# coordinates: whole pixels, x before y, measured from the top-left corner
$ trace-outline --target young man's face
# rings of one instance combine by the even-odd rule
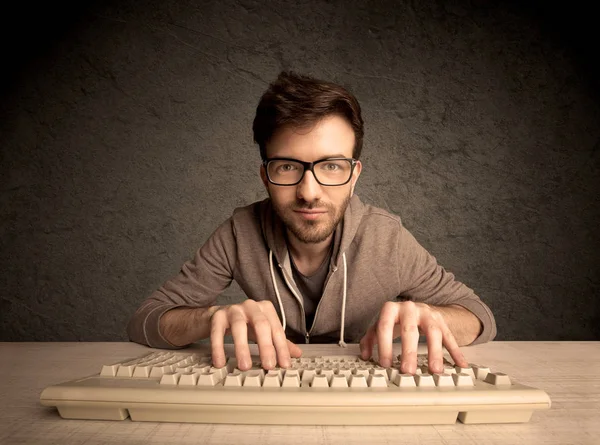
[[[270,196],[275,210],[286,226],[290,234],[303,243],[319,243],[327,240],[343,216],[361,171],[361,164],[357,161],[350,182],[337,186],[325,186],[318,183],[312,172],[307,170],[299,184],[290,186],[274,185],[268,181],[264,165],[261,167],[260,174]],[[335,115],[327,117],[312,127],[301,129],[284,128],[278,131],[267,146],[267,158],[289,158],[307,162],[313,162],[324,159],[337,157],[352,158],[355,136],[350,124],[342,117]],[[283,169],[290,169],[286,164]],[[324,165],[324,169],[330,168]]]

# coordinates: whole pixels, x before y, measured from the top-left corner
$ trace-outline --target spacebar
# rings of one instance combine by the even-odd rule
[[[277,424],[300,425],[406,425],[429,424],[454,424],[458,416],[458,406],[407,406],[403,407],[393,406],[378,407],[318,406],[273,406],[197,405],[153,404],[142,404],[129,405],[129,413],[132,421],[175,422],[234,424]]]

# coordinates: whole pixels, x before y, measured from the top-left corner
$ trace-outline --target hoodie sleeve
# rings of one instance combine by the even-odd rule
[[[179,307],[208,307],[214,304],[218,295],[231,284],[236,257],[236,241],[232,218],[230,218],[219,226],[202,247],[197,250],[193,259],[184,263],[179,273],[167,281],[155,291],[141,304],[128,323],[127,332],[130,340],[134,342],[157,348],[177,349],[161,335],[159,328],[159,322],[162,315],[169,310]]]
[[[447,305],[458,305],[464,307],[478,317],[482,324],[483,328],[480,334],[471,345],[483,343],[493,340],[497,334],[494,316],[488,306],[466,285],[456,280],[453,274],[445,270],[427,250],[421,246],[411,233],[401,224],[400,231],[398,254],[398,264],[403,265],[400,269],[400,282],[409,283],[408,287],[401,293],[399,297],[438,306]]]

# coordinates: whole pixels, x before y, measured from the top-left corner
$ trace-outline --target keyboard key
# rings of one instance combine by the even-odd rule
[[[247,371],[243,383],[244,388],[245,387],[262,387],[263,380],[264,376],[264,371],[263,373],[256,371]]]
[[[197,372],[198,374],[207,373],[209,372],[212,366],[210,365],[196,365],[192,367],[192,372]]]
[[[234,371],[228,374],[225,378],[224,382],[224,386],[228,387],[231,386],[235,387],[239,387],[243,386],[243,373],[238,370],[234,370]]]
[[[411,374],[398,374],[395,379],[394,384],[399,387],[403,388],[416,387],[415,377]]]
[[[320,375],[326,376],[328,383],[332,381],[331,380],[334,374],[334,370],[332,369],[321,369]]]
[[[452,374],[436,374],[438,373],[432,375],[435,383],[437,387],[453,387],[455,386],[454,381],[452,377]]]
[[[215,373],[219,378],[221,380],[225,378],[229,372],[226,366],[219,368],[212,367],[209,369],[209,373]]]
[[[300,387],[300,376],[298,371],[296,370],[287,370],[284,376],[283,382],[282,383],[282,387]]]
[[[471,366],[462,368],[464,367],[455,366],[456,373],[458,374],[462,373],[470,375],[474,380],[475,377],[474,372]]]
[[[309,369],[305,369],[302,373],[301,381],[303,386],[310,386],[312,383],[314,377],[317,373],[316,369],[314,368],[307,368]]]
[[[173,366],[167,365],[163,366],[156,366],[152,367],[152,369],[150,373],[150,377],[162,377],[163,374],[172,372],[174,371],[172,367]]]
[[[340,369],[333,375],[339,375],[343,376],[348,380],[352,374],[352,370],[350,369]]]
[[[118,368],[116,376],[119,377],[132,377],[136,365],[122,365]]]
[[[394,367],[395,368],[387,368],[388,377],[388,381],[393,382],[398,374],[399,374],[399,369]]]
[[[166,373],[168,374],[163,374],[159,383],[162,385],[177,385],[179,381],[180,375],[179,373]]]
[[[189,372],[191,373],[184,373],[180,375],[179,382],[178,384],[181,386],[194,386],[197,384],[198,378],[198,374]]]
[[[473,387],[474,385],[473,378],[470,374],[464,373],[454,373],[456,374],[452,374],[452,376],[455,386],[460,387]]]
[[[379,387],[387,387],[386,375],[380,374],[370,374],[367,380],[367,383],[368,387],[374,388]]]
[[[150,376],[150,372],[153,366],[153,365],[150,364],[146,365],[137,365],[133,373],[133,377],[136,378],[146,378]]]
[[[310,386],[313,388],[328,388],[329,384],[327,376],[322,374],[317,374],[319,375],[315,375]]]
[[[268,370],[267,372],[267,376],[274,376],[278,379],[279,385],[280,387],[282,382],[284,373],[283,372],[281,369],[275,369],[271,370]]]
[[[104,365],[100,373],[101,376],[111,376],[113,377],[117,375],[117,372],[120,365],[120,363],[115,363],[117,364],[108,365]]]
[[[511,386],[511,381],[508,375],[500,372],[491,373],[492,372],[488,373],[485,379],[485,382],[497,386]]]
[[[330,385],[331,388],[348,388],[348,380],[345,375],[341,374],[337,374],[332,377],[332,379]]]
[[[472,366],[474,373],[476,379],[481,380],[485,380],[486,376],[491,372],[489,367],[480,365],[472,365]]]
[[[378,366],[378,367],[373,368],[370,370],[370,374],[373,375],[378,375],[383,376],[386,381],[388,380],[388,376],[386,368],[381,367]]]
[[[200,386],[215,386],[222,380],[216,373],[212,372],[204,374],[200,374],[198,380],[197,385]]]
[[[359,376],[360,375],[364,376],[366,382],[366,378],[370,375],[370,371],[369,368],[362,366],[358,368],[356,368],[352,371],[353,375]]]
[[[263,387],[280,387],[281,385],[281,381],[278,373],[269,373],[272,371],[269,371],[269,372],[265,377],[263,381]]]
[[[352,374],[350,378],[349,386],[352,388],[366,388],[368,387],[366,377],[362,374]]]
[[[436,386],[433,378],[433,375],[429,374],[422,374],[420,375],[415,375],[415,382],[417,387],[434,387]]]

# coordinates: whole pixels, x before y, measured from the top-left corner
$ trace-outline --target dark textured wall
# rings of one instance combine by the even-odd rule
[[[36,7],[21,5],[3,20],[0,187],[0,340],[125,340],[125,323],[140,302],[179,268],[235,208],[266,196],[258,177],[259,153],[252,141],[251,124],[260,95],[283,68],[342,83],[354,92],[362,104],[366,126],[362,174],[357,191],[362,199],[399,214],[416,237],[447,269],[473,288],[496,314],[499,340],[600,339],[598,251],[600,110],[594,60],[598,49],[590,12],[570,1],[559,8],[535,3],[462,2],[270,1],[133,1],[97,2],[84,10],[57,4]],[[242,292],[232,286],[220,301],[239,301]]]

